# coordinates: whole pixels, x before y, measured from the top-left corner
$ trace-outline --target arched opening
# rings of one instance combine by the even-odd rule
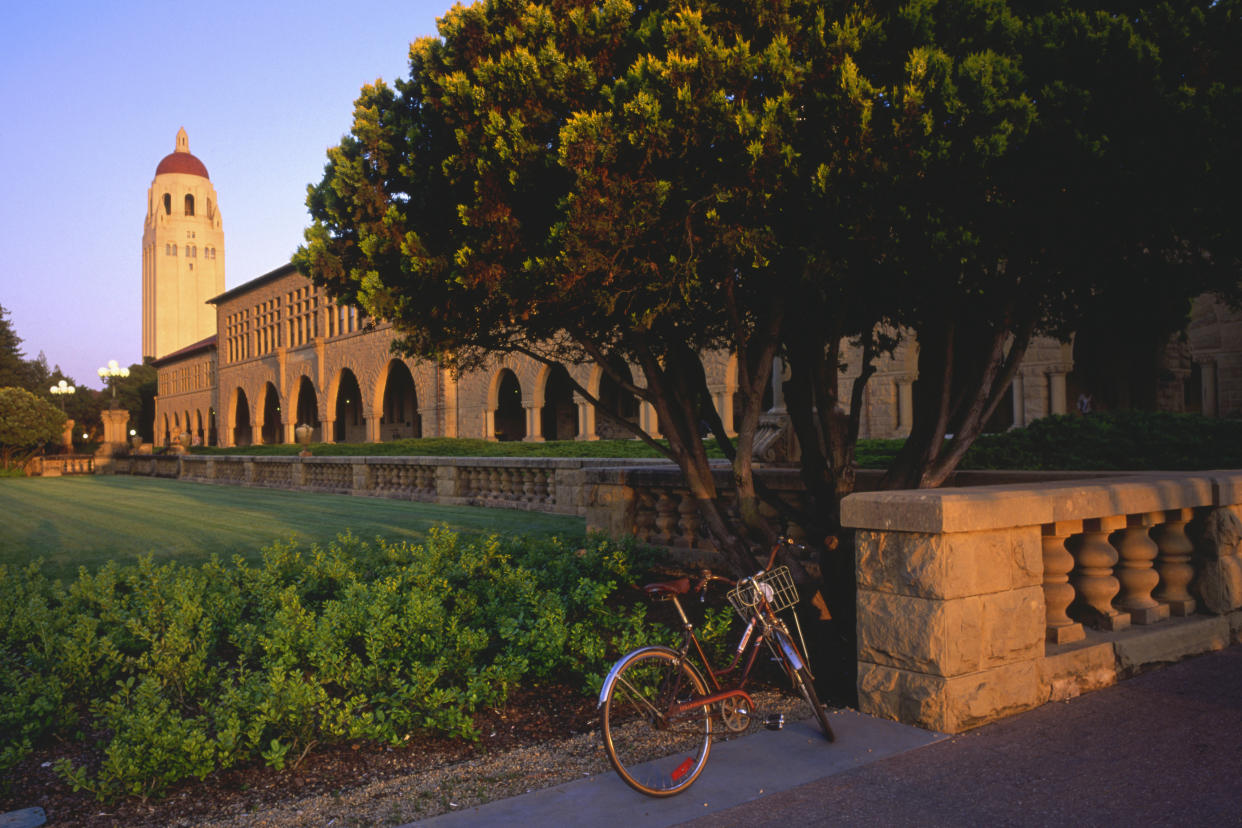
[[[239,388],[237,392],[233,426],[233,446],[247,446],[251,444],[253,439],[249,405],[244,391]]]
[[[296,425],[306,424],[313,429],[311,442],[322,442],[322,434],[318,411],[317,394],[309,377],[303,376],[300,381],[296,398]]]
[[[343,369],[338,386],[335,408],[334,442],[359,443],[366,441],[366,436],[360,388],[355,376],[349,369]]]
[[[171,427],[168,415],[165,413],[163,420],[163,432],[160,444],[166,446],[171,444]]]
[[[194,196],[191,194],[186,194],[184,201],[184,214],[187,216],[194,216],[195,212],[194,207]]]
[[[163,204],[165,211],[166,215],[171,215],[171,195],[168,193],[163,193]]]
[[[209,408],[207,418],[207,436],[206,434],[207,445],[214,446],[218,445],[218,439],[216,431],[216,413],[214,408]]]
[[[192,439],[194,435],[193,422],[189,411],[185,411],[183,415],[182,424],[182,433],[189,433]]]
[[[273,384],[268,382],[265,389],[265,395],[263,407],[263,424],[261,432],[263,444],[275,444],[283,442],[283,431],[281,419],[281,410],[278,392]]]
[[[544,390],[545,403],[540,412],[542,436],[547,440],[569,440],[577,437],[579,430],[577,407],[573,400],[573,392],[568,373],[564,366],[558,365],[548,374]]]
[[[522,396],[520,384],[514,372],[505,368],[501,373],[497,396],[497,408],[493,411],[495,439],[499,441],[519,441],[525,438],[526,434],[524,411],[522,405]]]
[[[201,446],[205,444],[205,434],[203,426],[203,419],[201,410],[194,411],[194,428],[192,434],[192,444],[196,446]]]
[[[418,407],[417,394],[412,375],[405,363],[399,360],[393,360],[389,363],[383,398],[383,410],[380,440],[391,440],[421,437],[421,417]]]
[[[638,424],[638,401],[632,393],[623,389],[606,371],[601,377],[598,395],[601,409],[612,413],[625,421]],[[633,438],[634,434],[601,413],[596,420],[596,434],[601,439],[626,439]],[[614,360],[612,366],[614,370],[628,381],[632,381],[632,375],[628,365],[619,360]]]

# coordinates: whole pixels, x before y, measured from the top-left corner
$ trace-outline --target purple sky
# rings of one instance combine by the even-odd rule
[[[0,105],[7,114],[0,127],[0,299],[29,359],[43,351],[50,366],[60,365],[79,385],[100,388],[96,369],[112,358],[125,365],[141,360],[141,244],[147,192],[159,160],[173,150],[177,128],[186,127],[191,151],[206,165],[220,201],[226,248],[226,288],[232,288],[288,262],[310,220],[304,207],[306,186],[321,179],[327,148],[338,143],[352,123],[352,104],[362,84],[407,76],[409,41],[435,32],[435,19],[450,7],[450,0],[369,0],[176,4],[120,0],[115,3],[49,1],[7,4],[0,33]]]

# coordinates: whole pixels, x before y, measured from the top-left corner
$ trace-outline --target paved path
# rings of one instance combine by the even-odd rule
[[[1242,645],[1135,677],[1110,688],[1032,711],[857,770],[813,781],[780,795],[753,801],[688,825],[699,827],[775,825],[890,826],[1242,826]]]
[[[611,773],[426,821],[433,827],[506,825],[665,826],[683,824],[697,828],[758,825],[985,826],[1242,826],[1242,645],[1138,676],[1113,687],[1036,710],[951,738],[847,712],[835,714],[838,743],[826,746],[807,722],[715,746],[704,774],[687,793],[668,800],[654,800],[632,792]]]
[[[624,784],[613,772],[426,820],[419,824],[442,828],[461,826],[587,826],[594,828],[661,828],[723,810],[774,791],[782,791],[824,776],[830,776],[931,743],[944,736],[848,711],[834,711],[831,719],[838,741],[828,744],[812,720],[792,722],[780,731],[760,730],[741,739],[714,743],[705,771],[685,793],[668,799],[656,799],[637,793]]]

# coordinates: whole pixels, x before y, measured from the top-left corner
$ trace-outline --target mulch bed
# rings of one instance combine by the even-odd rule
[[[597,727],[596,700],[568,687],[558,686],[534,691],[514,690],[505,708],[483,710],[474,717],[480,737],[477,742],[428,735],[412,738],[408,744],[397,748],[369,743],[352,743],[316,748],[297,769],[279,771],[260,765],[217,772],[201,782],[190,779],[174,787],[163,799],[141,803],[135,799],[112,804],[99,802],[89,792],[75,792],[52,771],[52,762],[65,757],[79,764],[98,760],[83,744],[65,743],[37,751],[12,771],[8,789],[0,794],[0,813],[38,806],[44,809],[50,825],[70,825],[97,828],[122,825],[131,828],[163,828],[170,825],[193,825],[240,806],[252,811],[316,794],[337,794],[388,779],[573,734],[586,732]]]

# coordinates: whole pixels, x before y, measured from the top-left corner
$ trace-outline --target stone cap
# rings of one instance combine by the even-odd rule
[[[1057,522],[1242,502],[1242,470],[1204,472],[1147,472],[1119,477],[1042,483],[1034,485],[1008,485],[855,493],[845,498],[840,506],[843,527],[927,533],[964,532],[1049,524]]]

